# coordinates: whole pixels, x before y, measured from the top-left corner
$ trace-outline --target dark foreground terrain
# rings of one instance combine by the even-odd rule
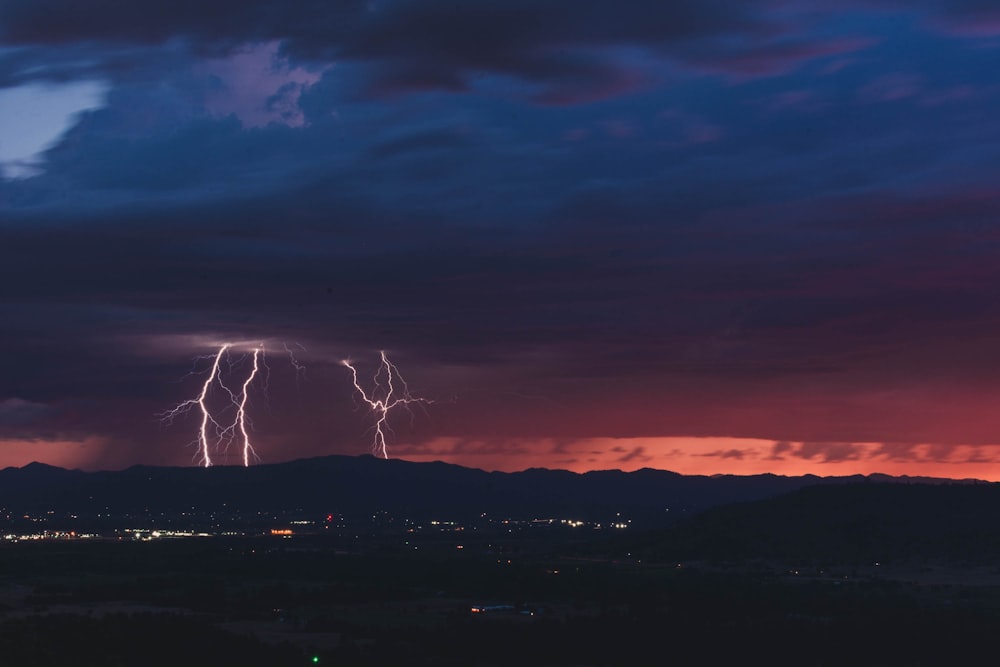
[[[3,666],[94,665],[479,665],[483,666],[724,665],[913,665],[976,664],[992,651],[1000,621],[1000,568],[996,562],[994,489],[867,484],[798,491],[783,497],[713,509],[671,527],[644,532],[573,529],[556,525],[541,532],[502,527],[420,533],[404,520],[398,530],[346,541],[344,534],[245,535],[146,540],[129,533],[91,539],[48,539],[0,542],[0,654]]]

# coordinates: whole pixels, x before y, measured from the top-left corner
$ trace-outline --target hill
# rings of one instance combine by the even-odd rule
[[[964,484],[897,484],[877,480],[844,484],[814,485],[776,497],[712,508],[676,526],[643,538],[633,548],[653,558],[672,560],[707,560],[737,562],[764,560],[805,563],[843,563],[876,564],[935,561],[969,565],[995,563],[1000,556],[1000,483]]]
[[[420,463],[371,457],[328,456],[246,468],[223,466],[209,468],[136,466],[122,471],[84,472],[37,464],[0,470],[0,507],[15,513],[59,513],[134,515],[222,512],[240,514],[295,512],[322,516],[332,512],[353,516],[378,511],[397,512],[413,518],[436,516],[464,519],[487,514],[526,518],[567,516],[588,520],[604,520],[618,513],[652,527],[720,505],[769,498],[807,487],[873,479],[912,483],[914,479],[877,477],[822,478],[813,476],[789,477],[770,475],[740,476],[686,476],[667,471],[644,469],[633,472],[599,471],[578,474],[562,470],[532,469],[513,473],[491,472],[438,462]]]

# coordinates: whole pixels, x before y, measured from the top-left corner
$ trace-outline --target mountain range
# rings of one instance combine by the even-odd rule
[[[878,475],[839,477],[752,475],[689,476],[647,468],[628,473],[616,470],[575,473],[563,470],[530,469],[519,472],[491,472],[439,462],[419,463],[368,456],[333,456],[247,467],[219,466],[209,468],[137,466],[118,471],[88,472],[58,468],[38,463],[0,470],[0,507],[11,513],[57,513],[135,515],[224,512],[231,514],[279,513],[360,515],[377,511],[400,513],[413,518],[436,516],[461,520],[488,514],[522,518],[559,517],[599,520],[619,514],[653,525],[722,505],[772,498],[807,487],[853,484],[952,484],[953,480]],[[964,479],[961,485],[988,484]]]

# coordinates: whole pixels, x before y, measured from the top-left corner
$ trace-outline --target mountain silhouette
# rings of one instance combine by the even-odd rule
[[[874,565],[920,561],[966,565],[994,564],[1000,555],[1000,483],[889,483],[883,478],[872,480],[805,487],[779,496],[711,508],[678,525],[640,537],[630,548],[657,560],[704,560],[738,562],[777,560],[802,564],[849,563]]]
[[[759,475],[687,476],[660,470],[574,472],[536,468],[518,472],[491,472],[439,462],[417,463],[396,459],[384,460],[368,455],[355,457],[335,455],[248,467],[218,466],[209,468],[136,466],[120,471],[83,472],[34,463],[24,467],[0,470],[0,506],[12,512],[138,515],[219,512],[235,513],[284,512],[321,515],[329,513],[360,514],[376,511],[397,512],[415,518],[432,515],[461,519],[487,514],[526,518],[559,517],[600,520],[619,514],[653,525],[667,523],[671,518],[690,515],[720,505],[771,498],[807,487],[865,481],[941,483],[946,480],[879,476],[832,477]]]

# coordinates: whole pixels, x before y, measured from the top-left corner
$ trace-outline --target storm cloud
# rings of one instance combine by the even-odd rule
[[[368,362],[387,349],[419,393],[435,399],[425,417],[398,428],[400,453],[460,461],[489,456],[492,466],[542,465],[584,450],[550,444],[600,438],[755,438],[785,444],[752,457],[736,443],[697,453],[702,462],[837,465],[875,456],[892,462],[928,459],[923,446],[980,447],[973,458],[986,466],[1000,430],[997,337],[1000,128],[994,119],[1000,96],[993,71],[1000,21],[990,2],[875,3],[588,2],[106,2],[0,1],[0,89],[20,96],[84,83],[101,92],[99,104],[79,109],[22,163],[0,166],[0,344],[4,350],[0,426],[14,434],[105,443],[86,466],[190,461],[186,425],[163,428],[155,414],[191,395],[198,358],[225,341],[265,341],[273,364],[269,411],[256,421],[264,460],[366,450],[368,421],[356,410],[340,359]],[[610,463],[639,464],[660,453],[647,441],[607,453]],[[41,129],[33,117],[3,117],[0,133]],[[292,343],[310,374],[298,380],[282,351]],[[849,443],[890,443],[880,455]]]

